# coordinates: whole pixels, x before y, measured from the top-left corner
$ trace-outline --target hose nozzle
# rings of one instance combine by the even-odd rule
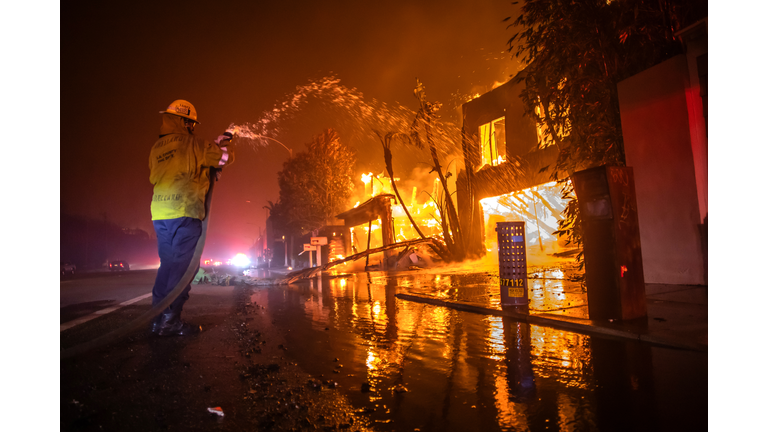
[[[234,137],[234,136],[239,135],[239,127],[234,125],[230,125],[230,127],[226,130],[225,134],[228,134]]]

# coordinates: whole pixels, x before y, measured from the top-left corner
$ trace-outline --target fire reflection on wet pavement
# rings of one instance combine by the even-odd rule
[[[299,285],[255,289],[252,301],[267,307],[263,310],[277,327],[285,329],[290,355],[305,370],[318,378],[336,381],[352,403],[369,413],[381,430],[645,430],[670,430],[706,427],[707,399],[707,354],[669,350],[633,342],[608,340],[556,329],[517,322],[509,318],[481,315],[397,299],[395,293],[411,293],[498,306],[498,276],[478,266],[478,273],[443,272],[365,273],[321,277]],[[531,309],[582,317],[586,312],[586,295],[577,283],[569,282],[561,267],[529,271]]]

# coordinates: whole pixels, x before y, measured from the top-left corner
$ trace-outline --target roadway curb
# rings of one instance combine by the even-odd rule
[[[562,329],[592,335],[600,335],[640,341],[662,346],[704,352],[708,351],[707,345],[674,338],[633,332],[619,327],[611,327],[588,320],[549,314],[525,314],[508,310],[491,308],[481,304],[443,300],[425,296],[399,293],[394,296],[403,300],[430,304],[479,314],[509,317],[516,320],[532,324]]]

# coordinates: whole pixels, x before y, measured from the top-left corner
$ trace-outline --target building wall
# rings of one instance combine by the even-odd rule
[[[687,89],[686,94],[688,104],[689,122],[697,185],[701,223],[704,223],[708,212],[708,161],[707,116],[707,59],[708,47],[707,18],[681,31],[679,35],[683,38],[686,48],[686,53],[690,84]]]
[[[477,139],[479,126],[505,116],[506,125],[505,129],[506,147],[506,153],[509,157],[523,155],[535,148],[538,142],[534,120],[524,115],[524,108],[519,95],[524,87],[524,83],[517,83],[510,81],[467,103],[462,106],[462,125],[466,134],[473,138],[468,144],[466,167],[473,166],[475,170],[479,169],[481,157]]]
[[[540,172],[542,167],[552,162],[552,150],[531,152],[538,144],[535,121],[523,115],[524,110],[522,101],[519,96],[525,84],[510,81],[475,99],[462,105],[462,128],[467,137],[463,142],[466,169],[459,172],[457,178],[457,204],[460,222],[468,245],[470,255],[483,254],[485,250],[483,243],[484,218],[479,199],[503,194],[548,181],[549,172]],[[509,162],[496,166],[488,166],[480,170],[481,152],[478,141],[479,126],[505,116],[506,153],[509,158],[521,156],[526,169],[530,174],[524,179],[515,178],[512,174],[513,170]],[[538,183],[530,183],[541,178],[546,179]]]
[[[692,133],[689,117],[696,99],[691,97],[691,84],[686,55],[679,55],[619,83],[618,87],[626,161],[634,169],[645,283],[706,284],[704,257],[700,227],[705,217],[706,205],[700,207],[699,196],[701,186],[706,196],[706,178],[697,186],[696,164],[701,168],[701,144]]]

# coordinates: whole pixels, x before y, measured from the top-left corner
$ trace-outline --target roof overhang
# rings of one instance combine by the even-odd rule
[[[395,199],[395,195],[389,194],[383,194],[374,197],[356,207],[337,215],[336,217],[343,220],[346,227],[356,226],[376,220],[385,215],[390,208],[392,199]]]

